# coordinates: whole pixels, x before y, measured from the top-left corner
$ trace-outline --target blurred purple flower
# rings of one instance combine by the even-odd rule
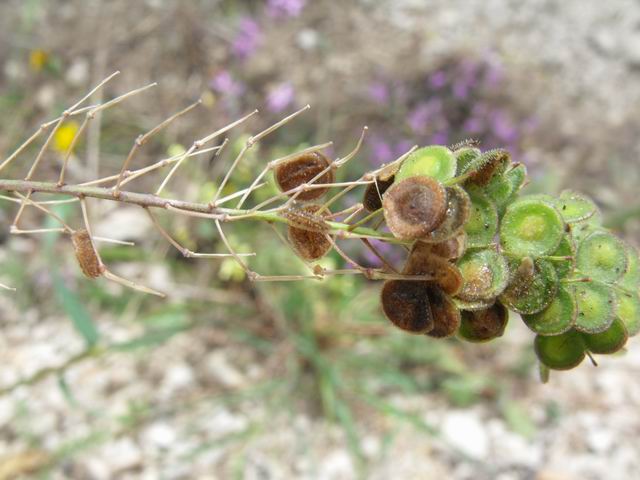
[[[271,112],[278,113],[283,111],[293,103],[295,97],[295,93],[293,85],[287,81],[278,85],[270,91],[267,97],[267,107]]]
[[[519,137],[519,133],[511,117],[503,111],[497,110],[490,115],[490,120],[493,132],[499,140],[508,143],[515,143]]]
[[[306,0],[267,0],[267,11],[268,15],[274,18],[292,17],[296,17],[300,15],[306,4]]]
[[[449,138],[449,133],[444,131],[442,131],[434,134],[430,136],[429,144],[438,145],[446,145],[450,142],[448,142]]]
[[[456,80],[453,85],[453,96],[459,100],[463,100],[467,98],[469,94],[470,82],[463,77]]]
[[[501,85],[504,75],[502,66],[496,63],[490,63],[485,73],[484,80],[484,84],[486,88],[490,89],[495,89]]]
[[[370,84],[368,88],[368,96],[375,102],[379,104],[386,104],[390,98],[390,94],[388,86],[382,82],[375,82]]]
[[[371,136],[370,145],[371,143],[372,161],[373,165],[376,166],[390,161],[394,159],[394,150],[390,144],[385,140],[380,137],[376,136]]]
[[[447,81],[447,76],[444,71],[440,70],[433,73],[429,76],[428,80],[431,87],[436,89],[441,88],[446,85]]]
[[[432,110],[427,103],[421,103],[415,108],[410,112],[407,118],[407,122],[414,133],[423,133],[427,126],[430,119],[432,115]]]
[[[476,117],[469,117],[464,123],[462,127],[465,133],[476,134],[482,131],[484,126],[483,122],[480,118]]]
[[[256,21],[249,17],[245,17],[240,20],[238,32],[232,43],[232,51],[234,55],[241,59],[245,59],[253,55],[260,45],[262,41],[262,32],[260,27]]]
[[[227,70],[223,70],[213,77],[209,84],[210,88],[218,93],[231,96],[238,96],[244,92],[244,87],[242,83],[234,79],[230,72]]]
[[[395,146],[395,155],[393,155],[397,158],[406,153],[411,149],[414,144],[413,142],[407,139],[403,139],[405,140],[400,140]]]

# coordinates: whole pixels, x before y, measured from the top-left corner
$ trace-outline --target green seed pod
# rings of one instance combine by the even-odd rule
[[[459,336],[463,339],[472,342],[486,342],[502,336],[508,322],[509,315],[507,309],[498,302],[488,309],[473,312],[467,311],[462,311],[462,319],[459,330]]]
[[[539,359],[542,364],[551,369],[558,370],[569,370],[579,365],[585,359],[585,345],[581,334],[575,331],[571,330],[563,334],[552,336],[545,336],[537,335],[534,341],[534,350]]]
[[[620,279],[628,269],[628,263],[627,248],[617,237],[607,232],[599,231],[591,234],[587,237],[579,244],[576,256],[576,267],[583,274],[591,277],[597,280],[608,283],[613,283]]]
[[[620,285],[625,288],[632,291],[637,291],[640,287],[640,273],[638,251],[633,247],[629,245],[626,245],[628,262],[626,271],[621,280]]]
[[[475,248],[485,247],[489,245],[493,242],[497,232],[498,226],[498,213],[495,204],[491,201],[487,195],[477,188],[470,188],[468,191],[471,202],[471,211],[469,219],[464,227],[468,237],[468,248]]]
[[[626,328],[623,322],[619,319],[615,319],[611,326],[603,332],[595,334],[583,334],[583,336],[587,350],[596,354],[612,354],[622,349],[625,345],[629,336]]]
[[[574,289],[578,310],[578,314],[575,325],[575,329],[581,332],[590,334],[603,332],[610,327],[616,315],[617,305],[616,297],[613,290],[607,286],[602,284],[591,282],[585,282],[583,283],[576,283]]]
[[[383,206],[385,219],[388,227],[396,237],[407,240],[420,239],[437,228],[444,221],[448,205],[446,189],[437,180],[424,176],[415,176],[399,181],[396,176],[396,181],[387,191],[383,197]]]
[[[285,162],[278,165],[274,172],[276,182],[279,188],[282,192],[286,192],[309,182],[326,169],[328,170],[314,183],[319,184],[327,184],[335,182],[335,173],[328,158],[319,152],[313,152],[298,155]],[[308,201],[320,198],[328,191],[329,187],[324,188],[311,189],[300,193],[296,198],[300,201]]]
[[[451,263],[446,259],[433,253],[431,249],[431,245],[416,241],[403,270],[403,274],[410,275],[430,275],[434,280],[429,282],[439,286],[443,291],[449,295],[455,295],[461,290],[463,283],[462,275],[457,266]]]
[[[383,310],[388,319],[396,326],[402,330],[416,334],[422,334],[426,333],[434,328],[434,319],[432,313],[428,294],[429,290],[428,282],[416,281],[394,280],[387,280],[384,284],[381,293],[381,301]]]
[[[467,301],[463,300],[458,297],[454,297],[452,300],[458,309],[471,312],[476,311],[485,310],[491,307],[495,304],[495,299],[484,300],[472,301]]]
[[[433,178],[441,182],[445,182],[455,176],[457,167],[457,163],[456,158],[448,148],[443,146],[426,146],[415,151],[403,162],[396,175],[396,179],[399,181],[419,175]]]
[[[556,200],[556,206],[566,223],[575,223],[584,221],[594,216],[598,210],[597,206],[593,202],[593,201],[581,194],[570,190],[566,190],[560,193],[559,199]]]
[[[449,260],[456,260],[462,257],[466,251],[467,239],[466,233],[464,231],[460,231],[457,235],[443,242],[437,243],[431,245],[431,250],[434,254]]]
[[[516,313],[528,315],[540,312],[550,305],[554,298],[558,288],[558,278],[554,266],[549,262],[541,260],[534,261],[529,257],[525,257],[515,269],[512,275],[508,286],[499,298],[505,306]]]
[[[382,208],[382,197],[384,194],[391,186],[394,182],[395,177],[392,175],[391,177],[384,179],[378,177],[374,183],[368,184],[363,197],[363,206],[367,211],[372,212]]]
[[[548,336],[561,334],[570,330],[575,323],[577,316],[577,304],[574,295],[573,290],[566,287],[560,287],[557,292],[556,296],[548,307],[541,312],[531,315],[523,315],[522,318],[526,325],[534,332],[540,335]]]
[[[624,324],[628,332],[629,336],[634,336],[640,332],[640,299],[637,292],[617,292],[618,305],[617,316]]]
[[[503,175],[495,175],[489,184],[485,188],[485,192],[496,205],[498,210],[499,216],[502,217],[508,205],[514,201],[526,178],[526,168],[523,164],[519,164],[510,169]]]
[[[458,267],[461,271],[464,282],[462,289],[457,296],[464,301],[473,302],[490,300],[496,298],[506,288],[509,278],[509,270],[506,258],[494,250],[486,249],[467,252],[458,263]]]
[[[461,173],[470,175],[466,183],[481,186],[487,186],[494,176],[503,173],[511,161],[508,151],[501,149],[494,149],[483,153],[469,162]]]
[[[565,234],[562,239],[559,246],[551,255],[555,257],[571,257],[570,259],[564,260],[553,260],[559,280],[565,278],[574,272],[575,266],[576,245],[571,234]]]
[[[502,246],[508,254],[518,257],[529,256],[535,258],[552,253],[557,249],[565,233],[565,225],[560,215],[556,209],[545,202],[527,197],[524,197],[508,206],[500,227],[500,238]]]
[[[457,170],[456,175],[461,175],[465,171],[469,164],[473,160],[481,155],[481,150],[477,148],[469,146],[457,149],[455,149],[453,153],[457,160]]]
[[[465,225],[469,219],[471,214],[471,201],[465,190],[457,186],[446,188],[447,194],[447,208],[444,220],[435,230],[422,237],[420,241],[432,243],[440,243],[448,240],[464,232]]]
[[[434,327],[425,334],[435,338],[446,338],[455,334],[460,326],[461,316],[459,309],[455,305],[438,287],[432,287],[429,291],[429,296],[431,309],[434,321]]]

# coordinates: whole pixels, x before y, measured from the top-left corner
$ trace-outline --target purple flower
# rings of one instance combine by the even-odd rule
[[[428,82],[431,87],[437,89],[442,88],[447,82],[447,76],[444,71],[440,70],[435,72],[429,76]]]
[[[466,79],[462,78],[455,81],[453,85],[453,95],[456,99],[460,100],[464,100],[468,97],[470,84]]]
[[[499,110],[492,113],[490,119],[493,131],[497,138],[506,143],[514,143],[519,137],[519,133],[511,117],[502,111]]]
[[[375,102],[379,104],[386,104],[390,98],[390,94],[388,86],[382,82],[376,82],[369,85],[368,90],[368,96]]]
[[[400,140],[395,146],[395,155],[393,155],[397,158],[406,153],[410,150],[414,143],[407,139],[403,139],[405,140]]]
[[[271,112],[278,113],[283,111],[293,103],[295,97],[295,93],[293,85],[287,81],[278,85],[270,91],[267,97],[267,107]]]
[[[299,16],[306,4],[306,0],[267,0],[267,11],[268,15],[274,18],[293,17]]]
[[[442,131],[441,131],[434,134],[430,137],[429,144],[440,145],[446,145],[448,144],[449,136],[448,132]]]
[[[390,161],[394,159],[394,150],[388,142],[381,138],[376,136],[372,136],[370,141],[372,154],[372,163],[376,166]]]
[[[464,132],[472,134],[476,134],[482,131],[484,127],[483,121],[477,117],[470,117],[464,122],[463,127]]]
[[[422,133],[427,127],[429,120],[432,115],[432,110],[427,103],[421,103],[408,114],[407,122],[414,133]]]
[[[218,93],[230,96],[240,96],[244,91],[244,85],[240,82],[236,80],[228,70],[223,70],[214,76],[209,84],[210,88]]]
[[[232,51],[234,55],[241,59],[245,59],[253,55],[260,45],[262,41],[262,32],[257,22],[249,17],[245,17],[241,19],[238,32],[232,43]]]

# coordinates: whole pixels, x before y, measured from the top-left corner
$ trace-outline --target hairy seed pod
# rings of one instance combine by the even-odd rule
[[[447,194],[445,188],[435,179],[424,176],[414,176],[398,182],[388,189],[383,198],[383,204],[385,220],[392,233],[399,238],[409,240],[418,239],[425,236],[437,228],[444,220],[447,208]]]
[[[428,294],[434,322],[434,328],[425,334],[434,338],[446,338],[455,334],[460,326],[461,319],[461,315],[459,310],[446,294],[444,294],[440,288],[434,286],[429,289]]]
[[[466,233],[464,231],[460,231],[457,235],[443,242],[437,243],[432,245],[431,248],[432,253],[448,260],[456,260],[462,257],[466,251],[467,239]]]
[[[496,149],[485,152],[475,159],[470,162],[462,173],[469,173],[470,177],[468,178],[467,183],[483,186],[487,186],[494,176],[503,172],[511,163],[511,159],[508,151],[501,149]]]
[[[507,309],[498,302],[489,308],[483,310],[473,311],[463,311],[461,324],[459,330],[459,335],[464,339],[471,342],[485,342],[502,336],[505,330],[508,320],[509,315]]]
[[[558,370],[569,370],[579,365],[585,359],[585,345],[582,335],[574,329],[562,334],[553,336],[545,336],[537,335],[534,341],[534,350],[541,363],[551,369]]]
[[[382,208],[382,196],[391,186],[394,182],[395,177],[393,175],[386,179],[378,177],[374,183],[369,184],[365,190],[363,200],[363,206],[367,211],[372,212]]]
[[[460,175],[465,172],[469,164],[481,155],[481,150],[474,146],[466,146],[453,150],[453,153],[456,158],[457,162],[457,166],[456,175]]]
[[[556,206],[567,223],[575,223],[587,220],[598,213],[598,208],[592,200],[581,194],[570,190],[566,190],[560,193],[559,199],[555,199]]]
[[[413,177],[417,175],[426,176],[433,178],[441,182],[445,182],[455,176],[457,167],[457,159],[447,147],[435,145],[421,148],[416,150],[403,162],[396,175],[398,181]]]
[[[498,229],[498,224],[499,220],[497,208],[493,201],[479,188],[475,187],[467,189],[471,204],[471,209],[468,217],[468,221],[464,224],[464,229],[468,236],[468,246],[471,248],[478,248],[485,247],[493,243]]]
[[[74,232],[71,237],[76,257],[79,265],[84,275],[90,278],[96,278],[102,275],[102,267],[97,254],[94,248],[90,235],[86,229],[82,229]]]
[[[494,250],[490,249],[468,251],[457,264],[462,274],[464,281],[463,287],[457,297],[466,302],[488,301],[494,299],[503,292],[507,285],[509,278],[509,273],[508,264],[506,258]]]
[[[329,230],[329,227],[322,217],[317,214],[322,205],[312,204],[296,210],[296,213],[289,212],[287,218],[293,223],[288,225],[288,237],[295,250],[301,258],[310,261],[318,260],[328,253],[331,249],[332,245],[326,235]]]
[[[556,270],[552,263],[542,260],[533,261],[530,257],[524,257],[513,271],[509,284],[500,297],[500,301],[511,310],[522,315],[526,314],[531,315],[544,310],[555,298],[559,283]]]
[[[434,319],[432,313],[428,294],[429,286],[428,282],[418,281],[396,280],[387,280],[384,284],[381,293],[381,301],[383,310],[388,319],[396,326],[401,329],[410,333],[421,334],[427,333],[434,328]]]
[[[560,287],[553,301],[542,311],[532,315],[522,315],[522,318],[526,325],[534,332],[540,335],[548,336],[557,335],[567,332],[574,326],[578,312],[573,287]]]
[[[331,167],[331,161],[325,156],[318,152],[311,152],[298,155],[278,165],[275,170],[275,180],[280,190],[284,192],[291,190],[304,184],[308,183],[326,169],[328,169],[321,177],[314,182],[316,184],[324,184],[333,183],[335,179],[335,173]],[[296,198],[301,201],[308,201],[320,198],[328,191],[329,187],[324,188],[314,188],[300,193]]]
[[[603,332],[595,334],[584,334],[583,336],[586,347],[590,352],[597,354],[612,354],[617,352],[624,347],[629,337],[627,330],[623,322],[619,319],[615,319],[611,326]]]
[[[599,231],[591,234],[581,241],[578,247],[576,258],[576,268],[583,274],[607,283],[615,283],[622,277],[627,270],[629,261],[628,250],[621,240],[612,234],[604,231]]]
[[[429,245],[421,242],[416,242],[402,272],[407,275],[429,275],[434,279],[428,282],[436,285],[449,295],[456,295],[462,287],[464,281],[462,275],[457,267],[446,259],[433,253]]]
[[[449,146],[449,148],[452,152],[456,152],[464,148],[473,147],[478,147],[481,143],[479,139],[474,139],[470,138],[461,141]]]
[[[464,229],[470,217],[472,205],[470,198],[466,191],[460,187],[456,186],[446,188],[447,194],[447,210],[443,222],[433,231],[421,238],[420,241],[431,243],[442,243],[452,238],[457,235],[464,234]]]
[[[630,336],[635,336],[640,330],[640,297],[636,289],[636,292],[621,292],[617,293],[618,301],[618,308],[617,313],[618,317],[624,324]]]
[[[581,332],[590,334],[603,332],[609,328],[616,317],[617,305],[618,298],[616,296],[614,291],[607,285],[593,282],[587,282],[583,283],[576,283],[574,288],[578,310],[578,315],[576,320],[575,329]]]

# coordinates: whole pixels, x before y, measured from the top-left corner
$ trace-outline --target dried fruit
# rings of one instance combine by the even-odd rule
[[[388,319],[396,326],[401,329],[410,333],[421,334],[426,333],[434,328],[434,318],[431,309],[429,295],[429,283],[422,281],[388,280],[383,285],[381,296],[381,301],[383,310]]]
[[[503,292],[507,285],[509,278],[509,271],[507,262],[505,258],[494,250],[486,249],[467,252],[458,263],[458,267],[462,274],[464,280],[464,284],[458,296],[461,300],[470,302],[483,301],[494,299]]]
[[[95,278],[100,277],[103,273],[103,268],[96,252],[89,232],[85,229],[81,229],[74,232],[71,237],[72,242],[78,263],[84,275],[90,278]]]
[[[298,155],[278,165],[275,170],[275,179],[279,189],[283,192],[287,192],[310,182],[316,177],[321,174],[320,178],[314,181],[315,184],[327,184],[335,182],[335,174],[331,166],[330,160],[320,152],[312,152]],[[301,192],[296,198],[298,201],[308,201],[317,199],[321,197],[328,191],[329,187],[323,188],[316,188]]]
[[[327,237],[328,226],[321,217],[317,213],[322,207],[319,205],[311,204],[296,210],[295,214],[289,212],[290,220],[293,223],[288,225],[288,237],[294,249],[302,259],[313,261],[320,259],[330,251],[332,247],[332,243]]]
[[[507,324],[509,315],[507,309],[498,303],[486,309],[475,311],[463,311],[461,324],[459,330],[460,337],[471,342],[485,342],[502,336]]]

